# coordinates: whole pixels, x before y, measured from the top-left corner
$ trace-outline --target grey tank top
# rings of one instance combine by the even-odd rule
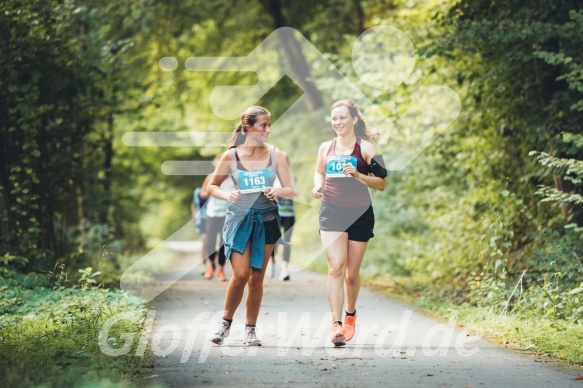
[[[240,194],[239,198],[236,203],[239,206],[244,208],[265,209],[273,206],[275,203],[271,201],[261,192]],[[231,176],[235,184],[235,190],[240,190],[239,173],[247,170],[242,164],[234,147],[228,151],[230,151],[234,161]],[[275,155],[275,147],[272,146],[270,152],[270,161],[268,167],[266,167],[269,173],[269,186],[273,187],[276,178]]]

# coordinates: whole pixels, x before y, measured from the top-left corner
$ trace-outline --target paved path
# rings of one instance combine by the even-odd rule
[[[329,342],[330,319],[325,293],[326,277],[305,271],[294,273],[290,282],[282,282],[277,279],[266,279],[264,296],[258,324],[258,336],[265,346],[259,347],[243,347],[244,301],[236,313],[231,334],[220,347],[207,341],[209,331],[214,329],[220,316],[227,284],[216,279],[206,281],[201,275],[202,268],[196,268],[155,299],[153,304],[156,311],[150,348],[157,355],[146,381],[173,387],[222,386],[266,386],[270,387],[309,386],[367,387],[372,386],[421,387],[583,387],[583,382],[574,379],[582,373],[564,368],[531,355],[524,355],[498,346],[417,313],[414,307],[399,303],[363,288],[358,303],[357,335],[343,348],[333,348]],[[177,266],[186,265],[194,254],[185,254]]]

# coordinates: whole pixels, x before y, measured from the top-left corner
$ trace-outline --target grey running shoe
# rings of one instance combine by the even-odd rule
[[[252,326],[246,326],[245,331],[245,336],[244,343],[245,345],[254,346],[260,346],[262,345],[260,340],[258,338],[257,340],[256,331],[256,327]]]
[[[223,319],[219,324],[219,325],[215,333],[210,337],[210,341],[216,344],[221,345],[226,337],[228,337],[230,333],[230,329],[231,325],[230,323]]]

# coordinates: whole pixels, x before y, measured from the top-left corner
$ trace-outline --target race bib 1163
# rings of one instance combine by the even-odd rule
[[[350,164],[356,168],[357,166],[357,160],[355,156],[349,155],[343,155],[341,156],[331,156],[327,158],[326,169],[326,177],[351,177],[347,176],[343,173],[343,165]]]
[[[238,176],[239,186],[241,193],[252,193],[261,191],[263,188],[267,187],[270,180],[270,175],[268,169],[261,169],[261,170],[239,171]]]

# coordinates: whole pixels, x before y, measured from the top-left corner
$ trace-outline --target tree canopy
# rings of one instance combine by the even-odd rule
[[[252,85],[258,80],[252,72],[190,72],[182,65],[188,57],[246,57],[278,27],[294,27],[375,104],[378,111],[414,132],[424,126],[422,107],[405,121],[406,113],[435,84],[454,89],[461,101],[461,115],[406,168],[389,173],[387,190],[374,196],[379,238],[372,243],[364,269],[370,273],[415,277],[422,288],[433,289],[456,300],[496,304],[506,300],[507,290],[526,269],[528,287],[548,294],[551,289],[563,298],[562,317],[583,318],[583,310],[576,308],[581,274],[583,211],[582,201],[583,119],[583,13],[580,2],[540,0],[528,3],[480,0],[438,1],[328,0],[285,2],[279,0],[158,2],[143,0],[126,3],[37,0],[23,2],[8,0],[0,3],[0,140],[0,241],[2,265],[26,270],[51,268],[58,262],[75,268],[90,265],[98,269],[104,249],[119,255],[144,251],[188,222],[191,191],[202,183],[202,175],[165,175],[161,167],[164,161],[210,160],[223,148],[206,146],[171,146],[129,147],[122,139],[129,132],[231,132],[235,121],[218,117],[208,101],[217,85]],[[353,98],[321,69],[313,67],[299,41],[282,41],[277,50],[299,73],[279,79],[256,103],[266,105],[277,120],[302,96],[306,98],[306,118],[293,123],[297,130],[321,130],[298,140],[282,132],[276,144],[292,155],[303,204],[317,205],[308,195],[318,140],[331,136],[326,127],[328,97]],[[389,90],[376,89],[359,81],[352,62],[353,43],[366,29],[387,24],[406,33],[414,45],[415,68],[404,82]],[[162,57],[178,58],[179,69],[164,72],[159,63]],[[398,139],[389,137],[385,128],[379,128],[381,146],[389,146]],[[385,65],[371,56],[366,67],[381,71]],[[315,230],[303,230],[297,236],[314,236]],[[416,141],[409,134],[399,141]],[[546,275],[559,274],[554,282]]]

